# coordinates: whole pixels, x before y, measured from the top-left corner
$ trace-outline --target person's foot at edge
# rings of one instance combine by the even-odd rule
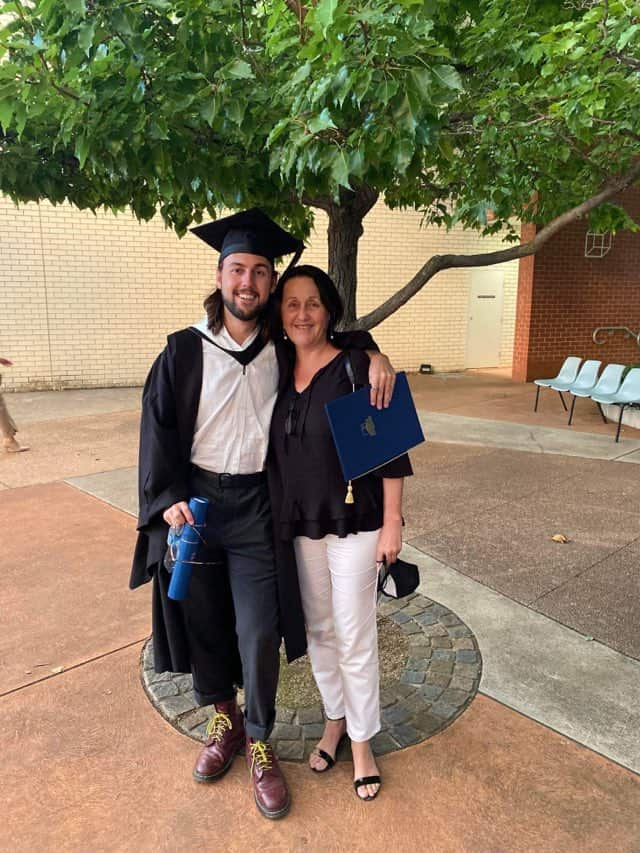
[[[28,451],[30,449],[28,446],[22,445],[14,438],[7,438],[3,440],[3,445],[6,452],[12,453],[16,453]]]

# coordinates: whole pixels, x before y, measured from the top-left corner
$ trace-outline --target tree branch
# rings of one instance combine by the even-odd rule
[[[379,324],[401,307],[422,289],[426,283],[439,272],[446,269],[487,266],[522,258],[534,254],[557,233],[569,224],[582,218],[601,204],[631,186],[640,176],[640,159],[638,159],[632,169],[625,175],[609,182],[600,192],[557,217],[541,229],[531,241],[503,250],[473,255],[433,255],[409,282],[373,311],[360,318],[353,324],[352,328],[368,330]]]
[[[309,9],[297,0],[284,0],[287,6],[296,16],[300,25],[302,25],[305,19]]]
[[[333,202],[330,196],[309,196],[304,193],[300,200],[301,200],[304,205],[320,209],[328,213],[329,210]],[[297,200],[295,196],[293,200]]]
[[[242,41],[243,44],[246,48],[247,42],[246,22],[244,10],[243,0],[239,0],[240,15],[241,19]]]
[[[379,191],[366,184],[362,184],[351,190],[341,187],[339,193],[339,202],[336,206],[343,209],[350,207],[359,218],[363,219],[376,203],[379,197]],[[332,201],[333,206],[337,204]]]
[[[350,207],[361,220],[368,213],[378,200],[380,193],[368,185],[364,184],[351,191],[341,187],[339,201],[337,203],[331,196],[325,195],[314,196],[305,194],[299,199],[304,205],[320,209],[329,214],[336,208],[343,209]],[[293,200],[298,200],[294,195]]]
[[[640,61],[630,56],[624,55],[618,51],[612,51],[614,50],[605,52],[605,54],[608,58],[612,58],[636,72],[640,71]]]

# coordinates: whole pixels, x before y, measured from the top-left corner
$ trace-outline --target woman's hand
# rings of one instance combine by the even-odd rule
[[[376,561],[385,561],[389,564],[395,562],[402,547],[402,528],[403,524],[402,509],[403,478],[395,478],[383,477],[383,523],[377,544]]]
[[[370,359],[369,372],[369,382],[371,386],[370,403],[380,409],[388,407],[391,399],[395,382],[395,372],[387,356],[379,352],[367,351]]]
[[[395,562],[402,548],[402,518],[390,520],[385,520],[379,534],[376,553],[376,561],[380,562],[384,561],[388,564]]]

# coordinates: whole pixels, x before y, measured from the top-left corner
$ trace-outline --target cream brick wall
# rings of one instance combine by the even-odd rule
[[[12,358],[16,366],[3,372],[4,387],[18,389],[141,385],[155,355],[162,348],[166,335],[203,315],[202,301],[213,285],[216,261],[213,253],[195,238],[181,240],[158,219],[141,225],[130,213],[115,215],[76,210],[67,205],[32,204],[16,207],[9,200],[0,198],[0,290],[2,309],[0,315],[0,353]]]
[[[408,282],[432,255],[456,253],[474,254],[506,248],[500,237],[484,238],[458,227],[449,232],[435,228],[420,228],[421,214],[409,211],[391,211],[380,202],[365,220],[365,232],[359,243],[357,316],[368,313]],[[372,331],[379,345],[390,356],[397,369],[417,371],[421,363],[430,363],[435,371],[457,371],[465,368],[469,294],[471,269],[454,269],[438,273],[412,300]],[[500,265],[504,272],[504,292],[499,366],[511,366],[513,349],[518,265],[516,261]],[[326,215],[317,215],[315,232],[303,259],[321,266],[326,265]]]
[[[214,284],[217,255],[191,235],[180,240],[158,220],[141,224],[129,213],[113,214],[79,211],[67,205],[29,204],[18,207],[0,196],[0,354],[14,359],[15,367],[3,371],[3,386],[9,390],[140,385],[168,333],[202,316],[202,301]],[[438,274],[412,301],[374,330],[377,340],[399,369],[417,370],[421,362],[430,362],[436,371],[464,370],[470,270],[453,270]],[[504,244],[458,230],[448,234],[435,229],[421,230],[417,213],[390,211],[380,203],[367,218],[359,256],[358,314],[367,313],[405,283],[433,253],[489,251]],[[506,264],[500,365],[509,365],[512,358],[518,264]],[[326,268],[326,218],[320,214],[304,260]]]

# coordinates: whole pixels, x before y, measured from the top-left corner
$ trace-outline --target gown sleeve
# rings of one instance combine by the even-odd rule
[[[138,477],[139,502],[138,533],[133,558],[129,585],[132,589],[150,580],[156,565],[162,560],[166,547],[167,526],[162,517],[163,511],[172,504],[182,500],[188,500],[188,484],[189,460],[179,439],[175,378],[175,354],[169,342],[165,349],[155,361],[145,383],[142,399]]]
[[[138,530],[144,530],[156,520],[166,508],[179,501],[188,500],[188,463],[182,458],[176,407],[174,359],[168,346],[156,360],[147,378],[143,392],[142,403],[139,467],[139,503],[140,509]]]
[[[348,330],[341,332],[334,332],[334,338],[332,342],[338,349],[369,350],[378,352],[380,351],[378,346],[369,332],[361,330]]]

